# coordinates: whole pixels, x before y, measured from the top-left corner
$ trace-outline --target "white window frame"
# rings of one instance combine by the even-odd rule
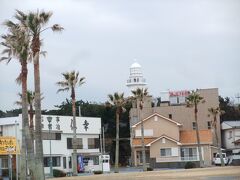
[[[172,148],[161,148],[160,151],[160,157],[171,157],[172,155]],[[162,155],[161,151],[162,153],[162,150],[165,150],[165,155]],[[171,153],[167,154],[167,150],[171,150],[169,152]]]

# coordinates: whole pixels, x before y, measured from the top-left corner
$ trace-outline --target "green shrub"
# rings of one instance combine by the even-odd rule
[[[153,171],[153,168],[149,167],[147,167],[147,171]]]
[[[99,170],[100,171],[95,171],[92,173],[97,174],[103,174],[103,171]]]
[[[56,177],[65,177],[66,175],[66,173],[64,171],[56,169],[53,169],[53,176]]]
[[[185,169],[187,169],[196,168],[196,164],[192,162],[187,162],[185,165]]]

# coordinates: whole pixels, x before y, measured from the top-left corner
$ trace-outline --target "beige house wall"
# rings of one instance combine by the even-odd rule
[[[176,143],[165,138],[165,143],[163,143],[162,139],[161,139],[154,143],[150,146],[150,158],[156,158],[156,162],[171,162],[180,161],[180,149],[178,145]],[[160,149],[162,149],[163,148],[178,148],[178,152],[177,156],[163,157],[161,157],[160,153]]]
[[[174,123],[160,117],[156,115],[145,121],[144,122],[144,129],[147,130],[153,130],[153,136],[151,137],[159,137],[164,134],[178,141],[179,141],[179,127]],[[141,131],[141,124],[139,124],[135,129],[134,127],[136,133],[136,130]]]

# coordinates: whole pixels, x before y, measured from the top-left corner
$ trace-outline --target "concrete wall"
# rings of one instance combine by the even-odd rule
[[[184,168],[186,163],[188,162],[178,161],[180,162],[156,162],[156,159],[155,158],[151,158],[150,161],[150,167],[153,168]],[[192,163],[194,163],[196,167],[200,167],[200,165],[199,161],[195,161]]]

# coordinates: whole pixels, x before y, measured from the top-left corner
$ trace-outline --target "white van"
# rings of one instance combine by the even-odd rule
[[[217,165],[221,165],[221,162],[220,155],[218,152],[215,156],[214,160],[214,164]],[[229,160],[227,156],[226,157],[226,153],[222,153],[224,164],[227,165]]]

